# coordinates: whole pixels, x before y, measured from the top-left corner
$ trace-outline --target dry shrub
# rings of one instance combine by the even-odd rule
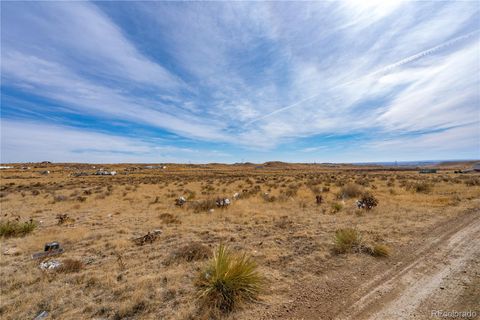
[[[161,213],[159,217],[165,225],[166,224],[180,224],[181,222],[177,217],[169,213]]]
[[[288,216],[281,216],[279,220],[275,221],[274,225],[278,228],[282,229],[286,229],[292,227],[293,223],[292,220],[290,220]]]
[[[368,210],[370,210],[377,206],[378,204],[378,200],[371,194],[367,192],[362,195],[361,199],[357,201],[357,207],[360,208]]]
[[[81,271],[83,268],[83,264],[80,260],[72,259],[65,259],[57,270],[57,272],[66,273],[72,273]]]
[[[169,262],[176,261],[184,261],[189,262],[207,259],[211,257],[211,250],[208,246],[202,245],[204,244],[194,242],[194,243],[189,244],[179,248],[172,252],[169,259]]]
[[[333,203],[331,207],[332,209],[332,213],[336,213],[340,212],[343,208],[343,205],[340,203]]]
[[[415,182],[406,185],[407,190],[409,190],[413,191],[417,193],[430,193],[432,190],[433,185],[426,182]]]
[[[264,193],[262,197],[265,202],[275,202],[277,200],[276,197],[267,193]]]
[[[139,299],[135,299],[134,301],[129,303],[123,304],[120,308],[115,314],[113,318],[114,320],[129,319],[133,319],[137,318],[135,316],[144,312],[147,308],[147,303],[144,301]]]
[[[346,199],[360,196],[363,192],[363,188],[359,185],[357,184],[349,183],[343,186],[338,194],[338,198]]]
[[[370,253],[372,255],[378,257],[388,257],[390,254],[390,248],[387,246],[383,244],[374,244]]]
[[[0,221],[0,237],[19,237],[24,236],[32,232],[37,226],[36,222],[31,219],[28,221],[23,223],[16,220]]]
[[[265,282],[263,274],[258,271],[256,263],[247,254],[236,254],[222,244],[218,249],[203,271],[199,275],[195,284],[200,302],[204,312],[216,314],[232,312],[246,302],[252,302],[257,300],[259,295],[263,290]]]
[[[57,224],[59,225],[68,224],[72,224],[76,221],[67,214],[57,214],[56,218],[57,220]]]
[[[377,243],[371,244],[365,243],[361,234],[358,230],[351,228],[346,228],[342,229],[338,229],[335,234],[334,243],[334,252],[338,254],[351,253],[363,253],[371,255],[375,257],[388,257],[390,254],[390,248],[386,245]]]
[[[351,252],[359,252],[361,248],[362,239],[361,235],[358,230],[351,228],[345,228],[343,229],[339,229],[335,232],[334,243],[334,251],[339,254]]]
[[[189,202],[189,208],[193,209],[193,211],[198,213],[199,212],[208,211],[217,207],[216,200],[214,199],[204,199],[206,200],[201,200],[197,201]]]
[[[467,179],[463,182],[468,186],[480,186],[480,178],[477,178],[471,177]]]
[[[298,186],[294,185],[289,185],[287,189],[284,193],[285,197],[290,198],[295,197],[297,195],[298,191]]]

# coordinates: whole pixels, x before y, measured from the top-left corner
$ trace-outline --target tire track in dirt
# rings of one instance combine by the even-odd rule
[[[478,264],[480,255],[480,209],[474,208],[461,215],[443,222],[429,229],[420,240],[404,248],[393,257],[387,260],[370,260],[358,265],[348,265],[325,273],[324,280],[314,283],[301,283],[292,293],[293,299],[287,304],[273,308],[264,314],[261,319],[317,320],[322,319],[354,320],[371,319],[432,319],[430,312],[434,310],[445,310],[443,306],[449,306],[452,299],[464,288],[451,279],[467,276],[466,269],[474,272],[468,272],[469,277],[475,276],[480,268]],[[480,314],[480,305],[476,311]]]

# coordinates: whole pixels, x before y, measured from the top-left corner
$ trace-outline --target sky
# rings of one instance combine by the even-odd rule
[[[475,1],[453,2],[404,2],[363,0],[324,2],[74,2],[1,2],[1,163],[38,161],[108,163],[118,162],[147,163],[180,162],[186,163],[287,161],[292,162],[362,162],[467,159],[480,159],[480,4]]]

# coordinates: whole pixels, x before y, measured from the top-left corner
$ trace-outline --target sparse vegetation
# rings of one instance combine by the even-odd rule
[[[347,199],[357,197],[361,195],[363,191],[363,189],[360,185],[351,183],[344,185],[341,189],[338,195],[338,198],[343,199]]]
[[[225,289],[225,296],[221,294],[226,286],[214,286],[207,270],[212,268],[217,243],[228,244],[230,256],[237,256],[237,252],[247,252],[262,265],[254,270],[270,285],[261,295],[268,302],[288,301],[298,287],[309,286],[309,282],[330,287],[340,282],[347,291],[370,275],[373,268],[390,268],[394,263],[372,263],[374,259],[386,259],[395,252],[395,264],[428,237],[436,237],[437,225],[449,227],[447,223],[478,211],[478,173],[453,173],[452,169],[442,170],[436,175],[419,175],[416,170],[395,169],[390,172],[367,167],[287,164],[288,170],[278,166],[264,169],[251,165],[191,165],[171,164],[167,172],[159,170],[143,170],[141,165],[118,164],[109,166],[119,173],[115,176],[71,176],[76,171],[94,171],[90,165],[72,164],[52,164],[47,169],[54,173],[46,176],[33,175],[28,171],[2,171],[0,190],[2,210],[0,227],[8,221],[19,226],[31,217],[39,226],[26,237],[20,238],[25,232],[12,232],[8,239],[2,230],[2,275],[0,282],[4,299],[0,312],[5,320],[33,319],[39,310],[47,310],[51,318],[108,319],[164,318],[169,319],[256,319],[265,316],[265,303],[250,303],[247,308],[237,308],[247,302],[259,298],[242,298]],[[45,272],[38,269],[40,261],[30,259],[31,254],[43,251],[45,242],[58,241],[65,252],[48,258],[60,262],[64,266]],[[232,200],[226,210],[219,208],[216,201],[225,198]],[[357,200],[377,204],[358,209]],[[66,195],[66,200],[53,203],[55,195]],[[175,199],[185,197],[184,206],[175,206]],[[352,197],[351,186],[362,193]],[[368,193],[378,201],[364,201]],[[73,227],[68,227],[69,217],[76,219]],[[209,294],[194,300],[209,287]],[[432,186],[425,194],[423,184]],[[77,292],[85,292],[81,299],[77,299]],[[330,279],[327,284],[323,279],[327,273]],[[288,315],[294,315],[295,311],[289,308]],[[279,318],[287,316],[286,308]],[[202,275],[204,285],[198,287]]]
[[[83,264],[80,260],[72,259],[66,259],[64,260],[63,260],[60,266],[56,271],[62,273],[73,273],[81,271],[83,268]]]
[[[176,249],[171,255],[169,261],[184,261],[188,262],[202,260],[209,258],[211,255],[211,249],[203,244],[194,242]]]

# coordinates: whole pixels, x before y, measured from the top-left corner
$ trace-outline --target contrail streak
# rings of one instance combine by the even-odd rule
[[[437,51],[446,47],[453,45],[458,42],[466,39],[471,37],[480,32],[480,30],[477,30],[455,38],[423,51],[414,55],[407,57],[392,64],[386,66],[374,72],[365,75],[358,78],[338,85],[333,88],[348,85],[355,82],[363,79],[369,77],[390,71],[393,69],[409,63],[416,60],[420,59]],[[247,126],[264,119],[276,114],[295,107],[322,94],[323,93],[319,93],[308,97],[289,105],[276,110],[263,116],[257,118],[250,121],[245,124]]]

